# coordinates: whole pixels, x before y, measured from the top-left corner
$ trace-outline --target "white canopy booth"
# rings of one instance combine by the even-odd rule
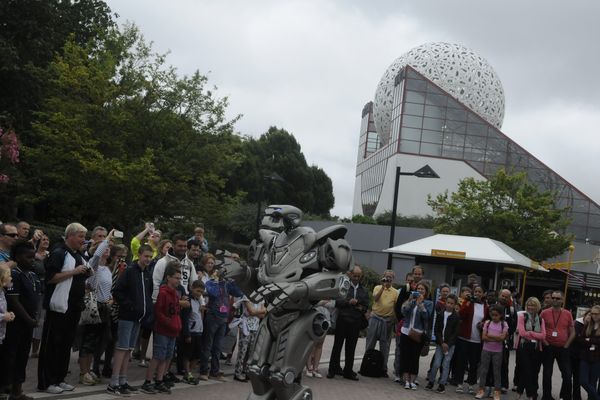
[[[452,260],[459,260],[474,261],[482,263],[488,263],[494,266],[494,288],[498,288],[498,274],[500,266],[521,270],[525,272],[523,278],[525,287],[526,271],[548,271],[539,264],[503,243],[489,238],[457,235],[435,234],[435,235],[383,250],[388,253],[418,257],[428,257]]]

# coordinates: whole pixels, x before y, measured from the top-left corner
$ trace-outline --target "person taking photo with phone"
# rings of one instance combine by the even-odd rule
[[[392,329],[394,325],[394,309],[398,296],[399,291],[391,286],[394,279],[394,272],[390,270],[386,270],[383,275],[380,285],[375,286],[373,293],[373,302],[372,311],[369,320],[366,342],[366,351],[374,349],[378,341],[379,343],[379,348],[383,356],[384,363],[383,368],[383,375],[387,377],[387,362],[389,355],[389,351]]]

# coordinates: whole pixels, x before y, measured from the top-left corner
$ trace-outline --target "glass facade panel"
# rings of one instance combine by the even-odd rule
[[[468,123],[467,125],[467,129],[469,133],[469,134],[474,135],[483,136],[487,136],[487,130],[488,132],[487,126],[480,124],[472,123]]]
[[[405,102],[418,103],[423,104],[425,99],[424,97],[424,93],[417,92],[413,91],[408,91],[407,89],[406,94]]]
[[[447,96],[440,94],[428,93],[427,96],[425,104],[436,106],[442,107],[445,107],[447,103]]]
[[[403,139],[410,140],[414,140],[418,141],[421,140],[421,129],[403,127],[401,133],[401,138]]]
[[[441,156],[442,152],[442,148],[441,144],[437,144],[422,142],[421,145],[420,154],[426,155]]]
[[[423,120],[423,129],[435,130],[441,132],[443,127],[445,127],[444,121],[442,119],[438,119],[427,117],[426,116]]]
[[[410,103],[405,103],[404,108],[404,113],[407,114],[412,115],[416,115],[420,116],[423,115],[423,111],[424,105],[420,104]]]
[[[587,225],[588,223],[588,215],[587,213],[573,212],[571,215],[572,223],[578,225]]]
[[[402,126],[405,127],[418,128],[422,128],[422,117],[418,116],[416,116],[404,115],[402,121]]]
[[[433,106],[429,105],[425,105],[424,114],[425,117],[429,117],[438,118],[442,119],[445,118],[445,108],[441,107]]]
[[[446,120],[446,131],[448,132],[461,133],[465,133],[466,131],[466,123],[464,122],[456,121]]]
[[[418,142],[411,141],[405,140],[401,140],[400,145],[400,150],[403,152],[410,153],[414,153],[418,154],[419,153],[420,143]]]
[[[406,88],[410,90],[421,91],[426,91],[427,87],[427,82],[423,80],[417,79],[408,79],[406,84]]]
[[[440,132],[425,130],[423,130],[422,133],[421,140],[425,142],[441,144],[442,142],[442,133]]]
[[[466,111],[462,109],[452,109],[448,108],[446,111],[446,117],[448,120],[465,122],[467,119]]]
[[[449,146],[445,144],[444,145],[442,151],[442,156],[450,158],[461,159],[463,158],[463,154],[464,148],[461,146]]]

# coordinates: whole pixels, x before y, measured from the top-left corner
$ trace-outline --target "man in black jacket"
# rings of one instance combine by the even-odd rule
[[[362,271],[357,265],[352,270],[350,287],[345,299],[336,300],[336,307],[338,311],[333,349],[331,354],[327,378],[333,378],[337,374],[351,380],[358,380],[357,374],[353,370],[354,357],[360,329],[366,327],[366,321],[365,314],[369,306],[369,296],[365,289],[360,283],[362,276]],[[345,340],[345,366],[342,371],[340,364],[340,358],[341,350]]]
[[[153,257],[153,249],[148,245],[141,245],[138,251],[139,258],[122,272],[117,281],[113,290],[113,297],[119,307],[117,338],[113,359],[113,371],[110,383],[107,388],[107,392],[117,395],[129,395],[131,391],[137,391],[127,383],[127,373],[130,355],[135,346],[140,328],[140,322],[151,312],[153,305],[151,297],[153,288],[152,279],[148,269]]]

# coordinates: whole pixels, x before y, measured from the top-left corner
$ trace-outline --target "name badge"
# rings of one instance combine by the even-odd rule
[[[552,337],[557,337],[558,336],[558,332],[554,331],[552,333]]]
[[[533,339],[530,341],[530,342],[534,344],[537,343],[537,340]]]
[[[590,351],[595,351],[595,347],[596,349],[595,345],[591,345],[590,347]]]
[[[223,305],[219,307],[219,312],[224,313],[228,313],[229,309],[229,307],[224,305]]]

